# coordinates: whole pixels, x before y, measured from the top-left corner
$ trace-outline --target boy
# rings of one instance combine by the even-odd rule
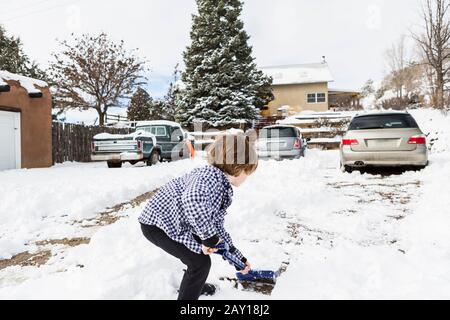
[[[208,166],[196,169],[189,173],[168,183],[149,201],[139,219],[144,236],[152,243],[183,262],[187,268],[180,286],[178,300],[197,300],[204,290],[208,289],[214,291],[212,285],[205,285],[211,266],[210,255],[218,250],[213,248],[223,240],[230,246],[230,252],[242,260],[247,266],[242,272],[247,274],[250,269],[250,264],[240,251],[235,248],[231,238],[224,227],[224,218],[227,208],[231,205],[233,193],[232,186],[238,187],[257,169],[258,161],[257,153],[246,135],[225,135],[217,137],[216,141],[208,150]]]

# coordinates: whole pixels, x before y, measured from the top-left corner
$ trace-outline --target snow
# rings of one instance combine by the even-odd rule
[[[214,137],[218,135],[225,134],[240,134],[244,133],[244,131],[240,129],[236,129],[232,128],[224,131],[215,130],[213,129],[203,132],[201,131],[189,132],[189,134],[195,137]]]
[[[120,170],[109,170],[105,163],[76,164],[68,163],[56,166],[50,169],[13,170],[0,172],[0,217],[1,221],[0,232],[0,259],[9,258],[13,255],[27,249],[27,245],[41,239],[64,237],[78,232],[74,226],[70,225],[71,221],[86,219],[110,206],[127,201],[139,195],[157,188],[163,183],[192,168],[190,161],[181,161],[179,166],[133,167],[129,165]]]
[[[100,140],[121,139],[132,138],[134,139],[140,137],[145,137],[152,138],[154,146],[155,145],[156,145],[156,136],[148,132],[139,129],[135,132],[127,135],[116,134],[102,133],[98,134],[93,137],[96,140]]]
[[[7,71],[4,71],[0,70],[0,85],[4,85],[7,84],[3,81],[18,81],[23,88],[25,88],[28,93],[38,93],[42,92],[40,90],[35,87],[37,86],[43,88],[48,87],[48,84],[46,82],[19,75],[14,74]]]
[[[278,269],[283,262],[288,262],[287,271],[281,275],[271,296],[234,289],[231,283],[220,281],[220,277],[233,275],[234,269],[217,256],[213,256],[213,266],[208,281],[220,285],[220,290],[214,297],[202,298],[227,300],[250,299],[450,299],[450,216],[447,211],[450,205],[448,178],[450,174],[450,118],[434,110],[412,110],[412,114],[433,143],[430,154],[430,166],[422,171],[412,171],[396,175],[347,174],[339,171],[339,151],[309,150],[305,158],[291,161],[261,161],[257,170],[236,192],[225,223],[237,246],[248,258],[254,267],[262,269]],[[175,299],[184,266],[178,261],[152,245],[142,236],[137,219],[145,203],[137,207],[125,206],[118,214],[123,218],[113,224],[89,231],[69,222],[89,218],[105,209],[157,188],[171,179],[206,163],[201,155],[195,159],[161,164],[154,167],[130,166],[115,170],[107,169],[105,163],[85,164],[68,163],[47,169],[0,171],[0,246],[3,259],[22,251],[39,249],[32,243],[39,240],[89,235],[91,243],[71,248],[52,247],[54,256],[41,268],[13,266],[0,271],[0,299]]]
[[[243,134],[244,132],[243,130],[239,129],[232,128],[224,131],[220,131],[212,129],[204,132],[198,131],[193,132],[189,132],[188,134],[192,139],[190,140],[194,140],[197,145],[209,144],[213,143],[215,138],[219,135],[226,134],[230,134],[234,135],[239,134]]]
[[[304,128],[300,128],[301,132],[306,134],[307,133],[326,133],[333,132],[334,130],[333,128],[327,127],[321,127],[319,128],[307,128],[309,129]]]
[[[333,138],[315,138],[310,140],[309,143],[309,144],[318,143],[322,144],[327,143],[340,143],[343,137],[337,136]]]
[[[315,123],[317,120],[321,120],[325,119],[331,123],[342,122],[340,121],[350,119],[359,113],[355,111],[339,112],[322,112],[308,111],[304,111],[297,114],[286,118],[282,120],[278,120],[277,123],[280,124],[292,125],[309,124]]]
[[[311,64],[304,64],[283,66],[265,67],[261,69],[267,76],[271,76],[273,79],[273,85],[301,84],[316,83],[326,82],[330,82],[334,81],[332,74],[327,63],[315,63]]]
[[[59,120],[68,123],[80,124],[91,125],[98,124],[98,112],[92,108],[87,110],[71,109],[65,111],[60,115],[58,117]],[[127,116],[127,108],[115,107],[111,107],[107,109],[109,115],[119,115],[125,117]]]
[[[277,109],[279,111],[288,111],[292,108],[288,105],[284,105]]]
[[[180,127],[180,124],[175,122],[164,120],[156,120],[152,121],[140,121],[136,123],[137,127],[142,126],[152,126],[163,125],[176,127]]]

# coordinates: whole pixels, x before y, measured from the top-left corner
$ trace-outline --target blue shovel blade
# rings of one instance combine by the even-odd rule
[[[277,277],[277,273],[273,271],[261,270],[252,270],[247,274],[245,275],[241,273],[240,272],[236,274],[237,278],[239,281],[250,282],[266,282],[275,283],[275,281]]]

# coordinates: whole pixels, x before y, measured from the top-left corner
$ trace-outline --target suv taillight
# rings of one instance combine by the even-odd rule
[[[409,139],[408,144],[425,145],[426,143],[426,137],[422,136],[414,136]]]
[[[359,144],[357,139],[343,139],[342,141],[342,145],[344,146],[348,146],[357,145]]]
[[[300,139],[296,139],[294,145],[294,149],[301,149],[302,146],[301,141]]]
[[[142,145],[143,145],[141,140],[138,140],[137,143],[137,149],[138,151],[142,151]]]

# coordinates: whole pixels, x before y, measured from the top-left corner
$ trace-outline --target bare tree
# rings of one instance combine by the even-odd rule
[[[427,0],[423,9],[424,29],[424,34],[413,34],[413,37],[417,42],[423,51],[427,62],[432,68],[434,79],[434,92],[433,101],[436,107],[442,109],[445,107],[444,94],[445,85],[448,81],[447,76],[450,70],[450,64],[448,63],[450,56],[450,26],[449,15],[450,0]]]
[[[398,41],[399,42],[394,43],[391,48],[387,50],[385,54],[388,67],[389,67],[389,73],[387,81],[393,89],[395,89],[398,98],[403,98],[403,90],[407,79],[407,75],[405,71],[408,63],[405,42],[405,37],[403,34]]]
[[[65,41],[60,42],[63,48],[63,52],[53,54],[55,61],[51,63],[49,71],[54,90],[55,106],[62,109],[78,108],[83,109],[93,108],[99,113],[99,125],[103,126],[105,122],[105,116],[109,107],[114,106],[119,106],[123,103],[123,99],[129,99],[135,88],[142,84],[144,78],[140,75],[146,70],[144,62],[134,55],[134,51],[128,52],[124,47],[124,42],[115,43],[109,39],[105,33],[95,36],[83,35],[79,38],[74,38],[74,46]]]

